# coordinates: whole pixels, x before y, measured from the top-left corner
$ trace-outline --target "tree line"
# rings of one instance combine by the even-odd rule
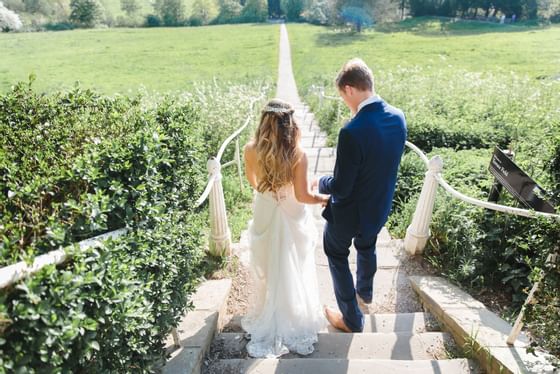
[[[410,16],[438,16],[480,19],[494,21],[506,19],[510,22],[522,20],[540,20],[560,22],[560,0],[155,0],[151,2],[151,10],[147,15],[145,10],[146,4],[141,0],[120,0],[121,15],[115,18],[105,9],[101,0],[4,0],[0,4],[0,31],[16,30],[25,25],[29,29],[69,29],[79,27],[87,28],[102,24],[109,26],[155,27],[160,26],[196,26],[209,24],[263,22],[269,19],[284,19],[290,21],[301,21],[324,25],[354,25],[357,31],[372,24],[397,21]],[[186,1],[191,1],[189,15],[186,10]]]

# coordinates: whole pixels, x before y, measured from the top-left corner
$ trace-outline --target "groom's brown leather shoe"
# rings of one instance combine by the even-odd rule
[[[336,311],[326,306],[325,305],[324,310],[325,316],[331,325],[336,328],[344,332],[346,332],[351,333],[352,331],[345,323],[342,314],[338,311]]]

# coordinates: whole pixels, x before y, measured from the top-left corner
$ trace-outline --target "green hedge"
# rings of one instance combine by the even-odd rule
[[[534,80],[506,72],[493,74],[462,71],[451,67],[436,72],[418,67],[396,68],[392,71],[375,72],[377,92],[390,103],[402,109],[407,119],[409,140],[431,155],[440,154],[444,162],[444,176],[451,185],[467,195],[486,200],[493,180],[487,170],[493,147],[510,148],[516,152],[516,162],[551,194],[550,199],[560,207],[560,81]],[[512,310],[516,311],[526,296],[526,289],[531,286],[530,275],[537,273],[539,269],[547,269],[545,283],[527,320],[539,343],[560,356],[560,337],[557,332],[560,310],[560,276],[558,264],[545,265],[547,254],[559,251],[559,225],[548,222],[489,212],[458,201],[439,189],[431,227],[432,234],[425,253],[425,258],[450,279],[475,292],[488,288],[498,288],[512,297]],[[426,169],[416,155],[407,152],[401,162],[392,212],[388,224],[393,235],[403,237],[412,218]],[[339,129],[351,115],[340,101],[325,100],[320,104],[315,87],[307,86],[303,91],[323,130],[328,134],[331,145],[335,145]],[[331,77],[314,77],[313,85],[326,87],[328,96],[337,96]],[[501,203],[514,206],[518,204],[504,192]]]
[[[560,105],[560,98],[557,94],[560,86],[560,82],[534,81],[511,74],[483,74],[451,69],[435,72],[417,68],[397,68],[393,71],[385,71],[375,72],[376,90],[389,103],[402,109],[406,116],[408,128],[408,139],[426,152],[430,152],[432,148],[446,147],[455,149],[490,148],[498,145],[503,148],[531,140],[534,144],[560,127],[560,120],[557,109]],[[329,136],[331,144],[335,143],[339,129],[351,115],[341,102],[325,99],[321,104],[317,95],[317,90],[310,86],[303,88],[303,94],[317,117],[321,127]],[[338,96],[331,78],[317,77],[313,81],[315,86],[325,86],[328,95],[334,97]]]
[[[163,341],[170,330],[189,306],[189,297],[201,274],[207,223],[205,209],[195,210],[193,203],[207,183],[206,159],[217,152],[216,146],[247,116],[247,101],[269,88],[257,85],[241,88],[209,86],[199,88],[197,92],[171,96],[141,95],[134,97],[106,97],[78,88],[66,93],[39,95],[27,85],[20,84],[0,98],[0,158],[0,224],[2,266],[22,260],[30,261],[37,255],[116,228],[129,227],[128,234],[101,247],[81,253],[76,250],[73,259],[58,267],[50,266],[10,288],[0,292],[0,368],[5,371],[35,372],[152,372],[164,359]],[[222,117],[218,120],[209,115],[212,106]],[[218,103],[223,99],[233,101],[220,109]]]

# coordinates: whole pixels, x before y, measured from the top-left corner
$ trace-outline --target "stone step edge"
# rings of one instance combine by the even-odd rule
[[[422,312],[416,312],[414,313],[385,313],[365,314],[364,316],[366,323],[363,333],[375,333],[406,332],[411,333],[434,332],[440,331],[439,326],[434,317],[428,313]],[[244,317],[240,315],[235,315],[226,323],[232,328],[241,328],[241,319]],[[334,328],[330,324],[325,328],[319,332],[327,332],[337,334],[339,333],[344,334],[345,333]],[[372,331],[375,324],[376,331]],[[385,324],[390,325],[384,329]]]
[[[417,333],[401,332],[399,333],[348,333],[344,334],[318,333],[318,341],[315,345],[315,350],[309,358],[369,359],[418,360],[445,359],[449,350],[454,351],[454,343],[449,333],[443,332],[429,332]],[[245,333],[224,332],[217,335],[214,342],[221,347],[221,358],[245,358],[246,346],[250,340],[250,336]],[[287,360],[299,358],[295,352],[282,357]]]
[[[453,336],[459,347],[471,352],[485,371],[489,374],[498,373],[505,374],[516,373],[537,373],[542,374],[555,372],[550,360],[545,352],[537,352],[536,356],[526,352],[527,339],[523,335],[519,337],[514,346],[507,345],[506,340],[511,330],[512,326],[489,310],[481,303],[467,293],[443,278],[431,276],[409,276],[412,287],[419,296],[425,308],[438,320],[444,331],[449,331]]]
[[[224,359],[214,363],[215,369],[221,369],[225,373],[249,373],[260,374],[278,372],[296,374],[319,373],[325,374],[352,373],[387,373],[391,372],[401,374],[426,374],[431,373],[478,374],[480,371],[476,362],[466,359],[434,360],[398,360],[376,359],[324,359],[300,358],[287,360],[279,359]]]
[[[200,373],[203,360],[217,332],[221,329],[227,309],[227,303],[232,283],[231,278],[216,280],[210,280],[199,285],[192,299],[195,309],[187,312],[182,318],[176,330],[180,341],[180,347],[175,346],[170,333],[167,340],[166,352],[171,355],[160,371],[164,374],[196,374]]]

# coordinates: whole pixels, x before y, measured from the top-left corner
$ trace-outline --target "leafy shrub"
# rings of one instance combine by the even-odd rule
[[[183,0],[156,0],[154,4],[154,8],[158,14],[159,18],[165,26],[177,26],[182,24],[185,17],[185,13],[184,4]]]
[[[77,25],[81,27],[92,27],[102,18],[104,10],[102,4],[97,0],[71,0],[70,4],[71,12],[70,17],[70,21]]]
[[[207,214],[195,209],[193,203],[206,184],[206,159],[217,152],[215,146],[223,140],[223,134],[240,125],[238,118],[247,116],[246,104],[251,97],[241,95],[262,91],[260,87],[244,88],[213,85],[199,87],[197,93],[172,96],[102,97],[93,92],[79,89],[47,96],[35,94],[27,85],[20,85],[0,98],[0,129],[5,136],[0,141],[0,212],[1,260],[3,266],[22,259],[30,260],[37,255],[99,233],[121,227],[129,227],[130,233],[98,248],[80,252],[77,248],[72,260],[58,267],[50,266],[0,294],[0,363],[10,371],[51,372],[125,372],[154,371],[164,358],[163,344],[168,333],[189,306],[189,297],[201,273]],[[223,130],[208,126],[211,108],[216,108]],[[230,100],[225,109],[237,108],[229,117],[215,105],[223,99]],[[236,202],[245,201],[242,196],[233,193]],[[232,199],[231,193],[226,184],[226,197]]]
[[[161,26],[161,21],[159,17],[155,15],[151,14],[150,14],[146,16],[145,22],[145,26],[148,27],[157,27]]]
[[[60,22],[56,23],[48,23],[44,25],[45,30],[50,31],[64,31],[71,30],[75,28],[75,24],[68,22]]]
[[[239,17],[241,13],[242,8],[241,4],[237,1],[233,0],[224,0],[220,2],[220,10],[218,15],[214,22],[218,24],[236,23],[240,21]]]
[[[22,27],[22,23],[18,15],[14,12],[4,6],[2,2],[0,2],[0,30],[5,32],[10,31],[17,31]]]
[[[267,20],[268,14],[268,8],[267,3],[263,0],[247,0],[242,10],[241,15],[241,20],[244,22],[263,22]]]
[[[560,119],[557,109],[560,104],[560,98],[557,94],[560,82],[534,81],[513,74],[503,75],[484,74],[453,70],[427,71],[421,68],[398,69],[392,72],[380,72],[376,74],[376,91],[389,103],[402,109],[406,116],[408,128],[408,139],[427,152],[436,147],[447,147],[455,149],[488,148],[498,145],[504,148],[511,146],[515,149],[523,148],[523,154],[535,153],[538,148],[529,146],[541,142],[560,128]],[[310,83],[319,84],[327,88],[327,95],[337,96],[332,80],[324,77],[314,77],[308,84],[306,99],[310,103],[316,116],[321,120],[320,125],[332,139],[336,139],[337,133],[344,120],[351,116],[345,109],[339,117],[332,115],[340,104],[330,100],[324,100],[320,109],[316,91],[310,88]]]
[[[463,202],[446,194],[444,190],[439,188],[430,228],[431,234],[424,256],[446,277],[473,291],[500,289],[500,293],[511,295],[512,309],[517,311],[527,296],[526,291],[533,285],[531,274],[546,268],[545,281],[532,312],[528,314],[527,321],[539,344],[558,356],[560,349],[557,328],[557,316],[560,309],[558,297],[560,275],[557,264],[545,265],[548,254],[560,252],[560,223],[544,219],[532,219],[488,211]],[[448,149],[434,149],[430,155],[440,154],[444,161],[444,178],[462,193],[486,201],[493,177],[487,171],[491,150],[471,150],[455,151]],[[395,236],[404,237],[406,229],[411,222],[424,177],[425,167],[415,154],[407,153],[402,160],[395,197],[394,210],[388,222],[391,231]],[[501,203],[516,207],[516,202],[504,191]]]

